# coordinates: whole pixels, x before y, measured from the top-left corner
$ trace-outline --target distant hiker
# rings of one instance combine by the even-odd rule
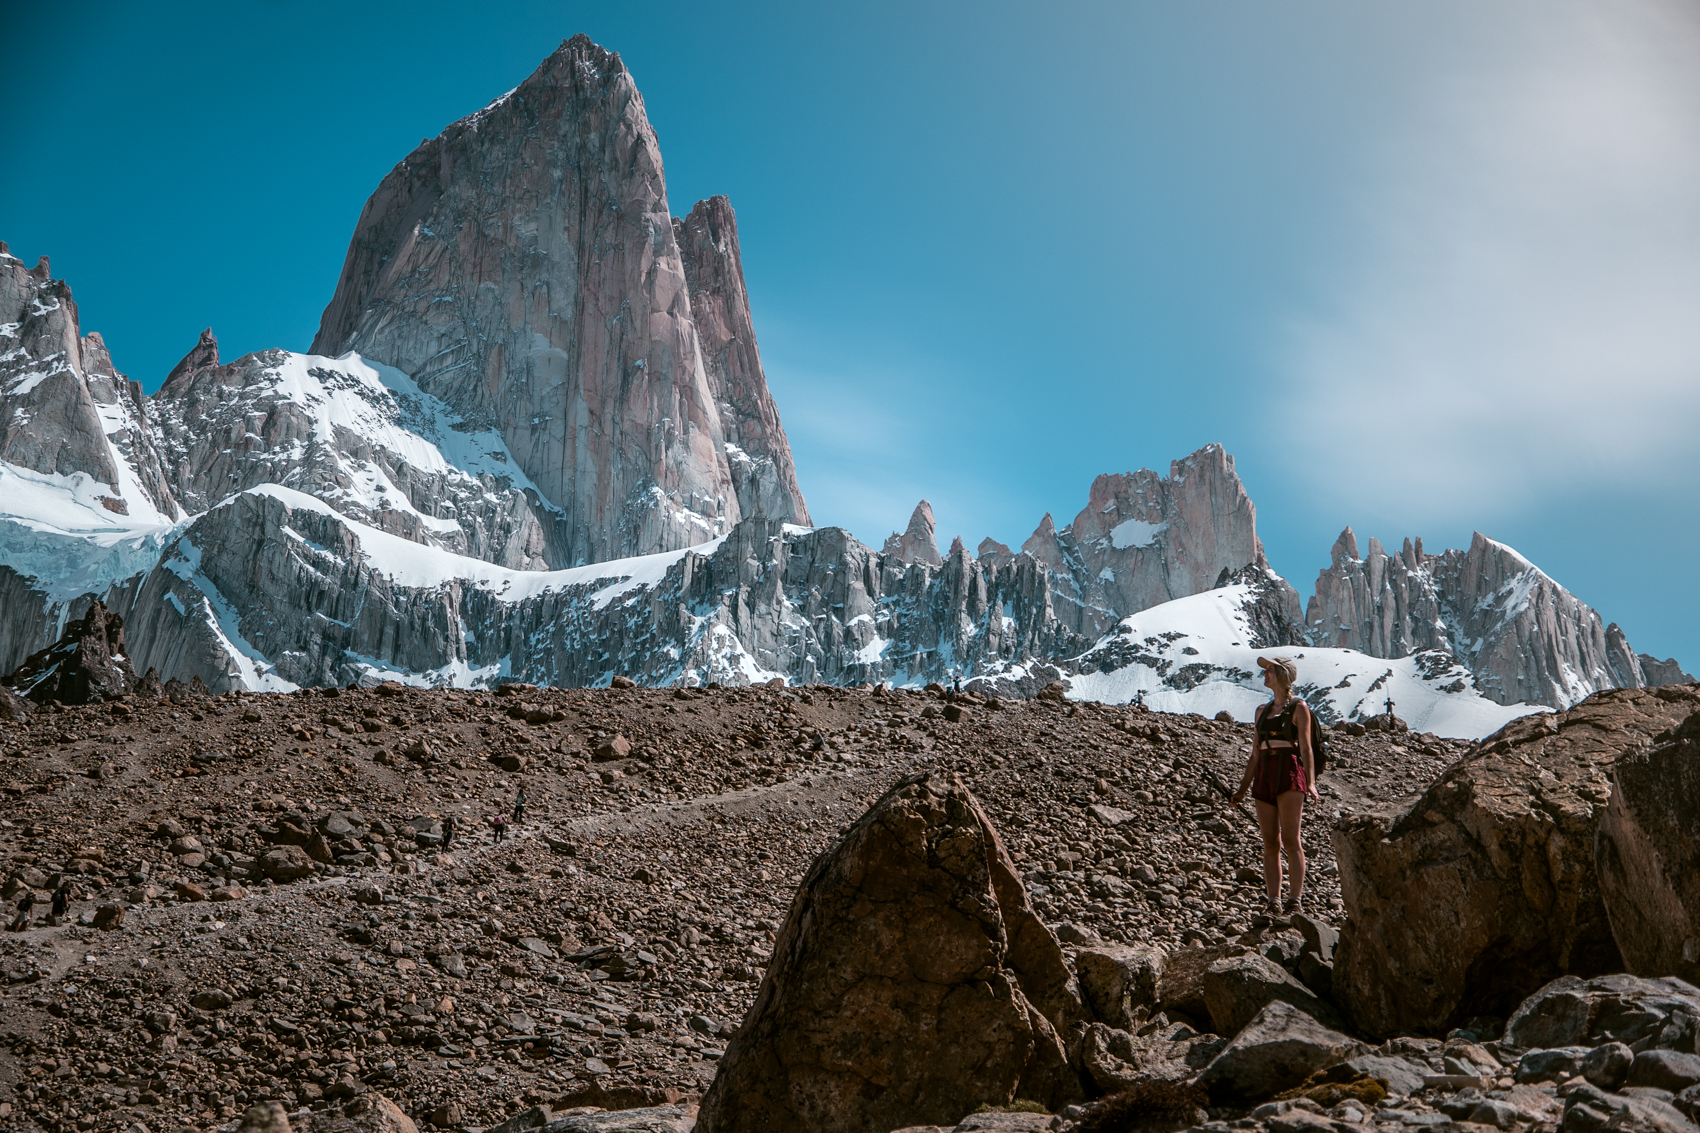
[[[53,894],[51,910],[51,915],[55,918],[63,917],[67,914],[70,895],[70,886],[68,882],[64,882]]]
[[[455,817],[451,814],[445,816],[442,822],[443,844],[444,849],[448,849],[452,844],[456,829]]]
[[[8,931],[17,932],[24,931],[29,927],[32,909],[36,901],[35,894],[27,889],[17,905],[17,915],[8,927]]]
[[[489,821],[493,831],[495,842],[499,843],[503,841],[507,827],[507,821],[506,816],[498,814],[490,817]]]
[[[1306,877],[1306,861],[1300,837],[1304,799],[1308,797],[1319,802],[1311,740],[1311,712],[1308,705],[1291,693],[1298,674],[1295,662],[1286,657],[1258,657],[1266,685],[1274,699],[1257,710],[1255,738],[1239,790],[1230,799],[1238,806],[1249,789],[1254,799],[1263,845],[1263,867],[1267,896],[1265,913],[1271,920],[1300,911]],[[1290,873],[1286,904],[1280,902],[1283,849]]]
[[[522,784],[518,790],[512,813],[512,817],[515,824],[523,824],[526,801],[526,795]]]
[[[1386,715],[1390,718],[1392,718],[1394,714],[1395,703],[1390,696],[1385,700]]]

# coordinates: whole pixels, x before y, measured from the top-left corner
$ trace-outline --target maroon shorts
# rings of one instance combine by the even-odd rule
[[[1297,747],[1264,750],[1252,788],[1252,798],[1274,805],[1279,795],[1291,791],[1305,792],[1308,786]]]

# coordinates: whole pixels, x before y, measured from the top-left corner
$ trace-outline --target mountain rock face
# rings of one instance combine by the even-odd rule
[[[0,673],[8,672],[57,639],[66,621],[82,614],[93,595],[104,595],[115,580],[138,575],[158,559],[164,531],[182,515],[165,480],[147,400],[138,385],[119,374],[99,333],[82,334],[70,286],[50,277],[47,257],[29,270],[0,241]]]
[[[383,674],[434,683],[492,682],[500,675],[557,685],[599,684],[620,673],[650,684],[748,683],[780,677],[796,682],[852,683],[940,679],[1017,660],[1025,654],[1066,655],[1089,645],[1047,618],[1049,577],[1030,561],[986,569],[962,551],[936,570],[875,553],[836,528],[805,531],[757,516],[741,523],[725,538],[698,549],[558,571],[513,571],[433,550],[350,519],[315,497],[279,485],[233,495],[179,535],[135,591],[136,664],[185,679],[197,675],[212,689],[339,684]]]
[[[1099,476],[1091,486],[1087,506],[1060,532],[1048,514],[1021,548],[1065,582],[1057,587],[1057,616],[1078,633],[1096,638],[1126,615],[1221,585],[1243,568],[1268,565],[1256,529],[1256,510],[1234,470],[1234,460],[1220,445],[1212,444],[1171,465],[1167,478],[1151,470]],[[1299,620],[1297,593],[1281,580],[1289,598],[1294,622]]]
[[[903,563],[921,563],[935,568],[943,565],[943,559],[938,550],[935,534],[936,529],[934,515],[929,501],[923,499],[915,509],[904,534],[893,534],[887,538],[882,551]]]
[[[685,218],[672,221],[688,285],[692,315],[698,333],[706,376],[725,432],[726,448],[742,515],[761,514],[808,527],[810,520],[796,476],[792,456],[761,364],[743,273],[735,215],[727,196],[718,195],[697,203]]]
[[[1643,665],[1614,623],[1607,627],[1598,614],[1508,546],[1475,532],[1469,550],[1426,554],[1421,539],[1408,540],[1391,556],[1374,537],[1361,559],[1355,533],[1347,527],[1335,544],[1330,567],[1321,572],[1304,620],[1310,645],[1356,649],[1375,657],[1399,658],[1437,649],[1470,669],[1476,689],[1499,704],[1529,703],[1564,709],[1603,688],[1651,686]],[[1661,678],[1684,676],[1672,662],[1673,675],[1658,667]]]
[[[632,76],[618,57],[580,35],[565,43],[515,90],[424,143],[387,175],[362,211],[335,294],[323,317],[312,353],[334,357],[351,350],[403,372],[469,423],[498,432],[520,471],[560,515],[561,543],[570,562],[598,561],[689,546],[723,534],[741,517],[738,481],[755,504],[764,494],[789,519],[807,515],[755,349],[729,208],[708,204],[680,227],[692,249],[698,293],[709,301],[713,356],[706,367],[678,236],[668,208],[659,147]],[[735,478],[726,447],[736,436],[752,464],[768,460],[772,469],[745,468]],[[721,406],[735,418],[729,430]]]
[[[1675,659],[1658,660],[1650,655],[1643,653],[1634,655],[1640,667],[1646,687],[1661,687],[1670,685],[1694,683],[1696,678],[1683,671]],[[1612,623],[1607,627],[1608,641],[1614,639],[1623,640],[1623,633],[1616,623]]]
[[[669,215],[659,150],[631,76],[618,57],[577,36],[512,92],[427,141],[392,170],[366,204],[311,354],[267,349],[226,363],[208,329],[151,398],[116,370],[100,336],[82,334],[68,285],[0,250],[0,673],[17,668],[99,601],[123,621],[137,668],[222,691],[401,679],[418,684],[600,684],[625,675],[651,684],[964,681],[987,693],[1030,695],[1060,679],[1078,696],[1245,717],[1259,700],[1255,650],[1301,649],[1302,695],[1330,722],[1374,713],[1394,694],[1440,734],[1481,736],[1534,704],[1563,704],[1593,688],[1681,680],[1680,668],[1637,655],[1621,634],[1509,549],[1479,537],[1468,552],[1358,556],[1348,531],[1305,616],[1295,590],[1266,563],[1254,508],[1224,448],[1210,444],[1167,468],[1100,476],[1067,527],[1046,516],[1018,551],[988,538],[974,556],[957,537],[943,553],[928,502],[878,551],[836,528],[812,528],[754,336],[735,217],[725,197],[709,198],[678,220]]]
[[[1605,909],[1628,970],[1640,975],[1672,975],[1693,983],[1700,978],[1700,844],[1693,835],[1700,816],[1700,711],[1695,711],[1678,726],[1656,737],[1656,743],[1626,752],[1613,764],[1611,798],[1601,817],[1595,840],[1595,857]]]
[[[746,683],[780,677],[799,683],[921,682],[979,675],[1002,691],[1029,695],[1054,676],[1051,664],[1086,654],[1094,642],[1057,615],[1057,586],[1073,587],[1029,554],[975,559],[958,540],[940,557],[919,511],[912,548],[932,550],[937,562],[913,561],[910,552],[875,552],[837,528],[805,529],[759,515],[743,521],[726,536],[693,549],[560,570],[527,569],[469,555],[486,529],[476,508],[530,499],[505,488],[480,497],[481,482],[450,470],[430,471],[441,451],[402,427],[399,404],[414,401],[413,422],[427,428],[426,395],[400,395],[357,359],[316,359],[279,352],[185,376],[158,400],[176,450],[204,436],[225,481],[205,491],[184,479],[185,497],[217,501],[185,527],[172,530],[155,564],[112,591],[129,620],[136,665],[185,680],[197,677],[214,690],[336,684],[398,676],[423,683],[488,683],[506,677],[559,685],[599,684],[620,673],[651,684]],[[1283,581],[1265,570],[1258,578],[1266,644],[1294,640]],[[314,407],[340,391],[342,420],[358,417],[366,443],[327,424]],[[221,442],[223,422],[253,422],[243,448]]]
[[[178,513],[152,446],[140,386],[117,372],[100,334],[81,335],[77,308],[67,283],[50,278],[46,256],[30,271],[0,242],[0,435],[0,459],[16,469],[63,481],[82,477],[99,506],[116,515],[174,519]]]
[[[401,373],[351,355],[334,360],[269,349],[221,365],[216,340],[209,329],[150,402],[172,489],[190,512],[203,514],[233,494],[267,483],[291,486],[326,501],[350,518],[423,544],[522,570],[545,569],[563,564],[568,551],[553,540],[564,533],[536,489],[518,473],[498,433],[474,427]]]

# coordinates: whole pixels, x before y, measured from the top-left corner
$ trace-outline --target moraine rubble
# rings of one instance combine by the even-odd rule
[[[1231,1066],[1209,1020],[1243,1011],[1255,1034],[1271,998],[1325,1011],[1342,904],[1329,820],[1409,803],[1473,747],[1398,730],[1335,731],[1323,812],[1309,815],[1310,913],[1292,926],[1259,924],[1256,830],[1211,792],[1201,768],[1235,779],[1250,732],[1241,724],[1052,699],[992,702],[976,695],[807,688],[428,691],[400,687],[211,697],[174,684],[161,695],[79,707],[35,707],[3,739],[5,895],[71,884],[75,897],[65,922],[2,937],[1,1124],[22,1129],[213,1128],[263,1100],[323,1111],[389,1097],[424,1127],[487,1127],[529,1106],[598,1107],[685,1123],[752,1002],[800,877],[870,803],[907,776],[924,772],[959,777],[1000,833],[1037,915],[1052,928],[1101,1018],[1074,1048],[1098,1091],[1147,1079],[1153,1067]],[[1591,1085],[1621,1071],[1674,1084],[1694,1057],[1683,991],[1635,986],[1610,995],[1658,999],[1659,1030],[1642,1048],[1675,1052],[1589,1076],[1585,1051],[1628,1037],[1623,1030],[1523,1043],[1485,1019],[1444,1040],[1401,1036],[1353,1055],[1394,1090],[1377,1101],[1347,1081],[1271,1104],[1211,1096],[1210,1128],[1306,1129],[1470,1123],[1531,1130],[1627,1113],[1671,1117],[1679,1097]],[[1142,948],[1163,954],[1154,983],[1103,1009],[1104,979]],[[526,818],[498,843],[485,819],[509,811],[523,785]],[[1093,1118],[1092,1102],[1039,1128]],[[459,827],[445,848],[443,819],[453,814]]]

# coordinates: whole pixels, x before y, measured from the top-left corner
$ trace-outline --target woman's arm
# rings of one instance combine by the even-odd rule
[[[1248,760],[1239,788],[1231,798],[1231,802],[1237,806],[1243,801],[1254,779],[1261,750],[1257,727],[1267,706],[1261,706],[1254,714],[1254,735]]]
[[[1294,720],[1301,760],[1307,786],[1307,792],[1313,800],[1320,802],[1315,775],[1311,727],[1311,711],[1306,703],[1301,701],[1295,706]]]

